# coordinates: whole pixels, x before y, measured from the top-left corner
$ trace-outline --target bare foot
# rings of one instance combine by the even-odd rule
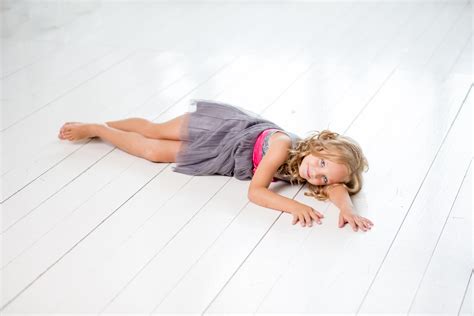
[[[77,124],[81,122],[66,122],[60,129],[58,136],[58,138],[63,139],[63,140],[66,139],[64,135],[65,129],[65,127],[72,124]]]
[[[58,135],[59,139],[74,141],[86,138],[96,137],[95,136],[94,124],[81,123],[77,122],[66,122],[61,128]]]

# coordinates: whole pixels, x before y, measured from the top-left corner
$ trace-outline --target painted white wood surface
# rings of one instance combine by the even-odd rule
[[[19,210],[14,207],[10,208],[9,209],[12,216],[18,216],[18,213],[22,210]],[[249,66],[241,63],[237,63],[234,68],[238,69],[243,67],[247,67]],[[156,109],[157,105],[151,102],[149,102],[153,104],[147,104],[147,108],[148,107],[155,110],[156,113]],[[182,84],[180,86],[176,87],[176,93],[182,92],[183,87]],[[160,101],[163,102],[165,96],[160,95]],[[32,196],[24,196],[21,198],[28,198],[30,201],[32,198]],[[222,78],[218,78],[218,81],[224,81],[224,78],[220,77]],[[270,65],[274,64],[270,61],[266,62]],[[217,82],[213,82],[214,86],[215,85],[220,82],[215,81]],[[235,74],[229,74],[229,76],[234,76],[235,78]],[[131,112],[128,114],[131,115],[135,113]],[[141,109],[143,113],[143,105],[140,109]],[[155,100],[151,100],[155,102],[157,101]],[[180,96],[176,96],[175,98],[176,98]],[[184,109],[180,109],[181,111]],[[147,117],[150,115],[146,115]],[[158,106],[160,106],[159,103]],[[52,183],[47,183],[50,184]],[[7,201],[8,202],[11,200]],[[27,232],[22,232],[25,233]]]
[[[443,230],[437,241],[437,245],[430,260],[410,307],[410,311],[414,313],[434,313],[457,314],[462,301],[467,285],[466,277],[472,270],[471,260],[468,256],[460,257],[454,253],[460,250],[467,255],[472,249],[472,240],[466,239],[470,234],[472,215],[472,159],[468,171],[464,176],[462,185],[458,190],[454,204],[448,215],[445,219]],[[469,299],[468,295],[465,299]]]
[[[464,295],[462,305],[459,311],[460,316],[461,315],[472,315],[473,313],[473,304],[474,300],[472,286],[473,282],[472,278],[474,270],[474,268],[472,272],[471,270],[471,275],[469,281],[468,287]],[[472,225],[471,227],[471,234],[472,232]],[[471,266],[472,268],[472,263]]]
[[[56,130],[56,126],[66,118],[76,118],[80,120],[105,120],[115,116],[122,116],[126,114],[119,109],[131,107],[146,101],[152,93],[167,86],[191,71],[189,67],[197,65],[202,66],[202,56],[208,57],[209,62],[217,63],[222,68],[221,58],[228,58],[227,52],[218,53],[214,56],[209,56],[203,37],[200,41],[195,37],[185,42],[193,53],[184,55],[184,51],[176,48],[181,45],[177,42],[171,43],[163,36],[164,43],[156,43],[154,49],[141,49],[125,45],[118,49],[127,51],[109,71],[101,73],[95,80],[86,82],[49,106],[40,110],[33,116],[29,116],[2,133],[4,146],[13,149],[1,154],[3,159],[2,170],[2,178],[5,184],[2,201],[6,199],[42,174],[72,152],[73,146],[65,147],[60,143],[48,141],[47,136],[34,138],[28,136],[26,127],[48,129],[44,135],[48,135]],[[212,14],[212,5],[206,4],[192,16],[187,19],[187,23],[178,23],[171,28],[176,34],[183,36],[189,27],[194,24],[200,25],[200,29],[195,31],[206,33],[205,15],[199,14],[201,11],[211,15],[212,19],[220,16],[225,19],[218,9]],[[174,65],[174,60],[180,57],[185,64]],[[25,142],[12,146],[19,137],[24,138]],[[116,93],[121,89],[129,93],[122,95]],[[113,22],[120,25],[124,22],[119,19]],[[141,75],[130,75],[131,71],[139,72]],[[50,125],[41,125],[46,120],[50,121]],[[168,71],[164,71],[163,66],[171,67]],[[231,43],[236,36],[228,38]],[[162,48],[164,44],[168,44],[168,48]],[[108,98],[109,93],[116,98]],[[196,4],[190,7],[196,10]],[[225,32],[225,27],[218,30]],[[162,54],[157,57],[157,50]],[[121,36],[119,28],[117,36]],[[231,56],[236,53],[232,50]],[[113,84],[111,78],[115,78]],[[206,11],[205,7],[211,9]]]
[[[270,263],[275,267],[275,271],[269,269],[269,263],[264,263],[258,259],[252,260],[254,258],[261,258],[255,253],[246,263],[238,273],[231,281],[214,303],[211,312],[222,311],[229,306],[235,307],[238,311],[255,311],[263,296],[269,291],[271,286],[282,272],[280,266],[285,264],[292,259],[285,254],[288,252],[278,252],[278,254],[272,253],[272,257],[277,258]],[[382,82],[381,80],[370,92],[370,82],[366,79],[358,85],[355,85],[353,90],[347,99],[341,102],[342,107],[336,107],[327,111],[334,111],[331,116],[335,122],[339,129],[344,130],[350,122],[349,117],[344,127],[344,113],[360,99],[365,100],[360,94],[366,90],[368,86],[367,99],[373,94]],[[378,104],[383,112],[389,112],[383,102],[389,102],[390,98],[397,98],[392,92],[385,97]],[[378,122],[374,120],[369,123],[372,129],[377,131],[380,124],[386,124],[386,120]],[[370,167],[376,170],[382,178],[386,173],[379,169],[383,166],[374,165],[373,160]],[[266,248],[263,243],[259,245],[259,249],[266,254],[270,251],[277,250],[271,247]],[[408,26],[406,29],[398,38],[402,38],[402,34],[412,36],[413,26]],[[294,308],[298,308],[298,300],[292,299],[284,301],[290,305],[294,303]],[[375,68],[368,80],[375,80],[378,73]],[[314,260],[318,262],[327,261],[316,254],[318,256]],[[386,47],[386,51],[395,52],[394,46]],[[315,285],[320,281],[320,275],[315,275]],[[290,286],[287,291],[297,291],[294,286]],[[333,258],[328,258],[328,266],[334,262]],[[326,258],[326,251],[319,250],[317,253],[324,253]],[[300,272],[304,274],[307,269],[302,269]],[[306,287],[301,287],[301,291],[305,291]],[[261,281],[255,285],[256,279]],[[295,281],[301,279],[294,277]],[[289,100],[286,100],[281,103],[283,104]],[[302,114],[300,119],[304,119]],[[371,129],[371,133],[376,134]],[[304,279],[300,282],[306,282]],[[303,292],[299,294],[304,296]],[[267,255],[264,257],[271,257]],[[318,303],[315,308],[320,304]]]
[[[28,269],[24,271],[21,271],[22,267],[15,264],[6,269],[13,269],[13,271],[17,272],[16,274],[20,273],[20,271],[24,273],[21,274],[25,275],[24,277],[25,281],[23,283],[27,282],[26,281],[26,280],[31,279],[31,275],[36,272],[32,269]],[[24,233],[24,234],[28,234],[28,230],[22,227],[18,229]],[[20,284],[21,287],[22,283],[23,282],[18,282],[20,280],[16,279],[15,279],[11,281],[13,282],[17,282],[15,284]],[[238,69],[247,69],[248,65],[243,67],[239,67]],[[235,74],[231,74],[233,78],[238,78]],[[40,244],[35,247],[40,249],[41,245],[42,244]],[[40,250],[35,253],[41,253],[42,251]],[[178,90],[182,93],[182,89]],[[8,274],[12,275],[15,273],[10,273]],[[46,247],[48,247],[47,243],[46,245],[45,243]],[[27,261],[31,260],[31,256],[29,260],[27,260]],[[182,111],[184,109],[181,109],[181,113]],[[284,78],[286,77],[281,77]]]
[[[231,312],[424,313],[472,313],[469,251],[473,245],[449,246],[469,238],[469,186],[471,150],[465,147],[465,134],[471,132],[472,97],[465,99],[472,84],[472,52],[471,7],[465,2],[270,4],[166,4],[108,3],[76,17],[72,6],[64,10],[75,18],[52,29],[41,28],[34,19],[12,29],[4,43],[2,118],[2,312],[58,312],[67,313],[164,312],[227,313]],[[358,212],[376,223],[368,233],[336,228],[338,211],[332,204],[320,202],[302,195],[307,188],[272,182],[271,189],[310,205],[326,214],[323,224],[309,229],[291,225],[291,215],[250,204],[246,197],[248,182],[220,176],[191,177],[170,171],[173,164],[155,164],[127,154],[97,139],[73,144],[57,140],[57,130],[64,121],[103,121],[137,115],[162,122],[186,111],[189,98],[219,99],[256,112],[303,136],[310,131],[328,127],[347,134],[360,142],[370,161],[363,191],[353,198]],[[438,273],[453,263],[457,266],[440,281]],[[447,300],[433,302],[442,293]],[[36,8],[35,14],[51,14]],[[2,18],[13,14],[2,11]]]

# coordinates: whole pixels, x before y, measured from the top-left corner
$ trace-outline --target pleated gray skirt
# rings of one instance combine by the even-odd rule
[[[252,178],[253,161],[253,148],[259,134],[266,129],[273,128],[283,130],[280,126],[254,113],[233,105],[209,100],[191,99],[188,112],[180,133],[183,144],[176,158],[176,166],[172,171],[190,175],[216,175],[233,176],[241,180],[247,180]]]

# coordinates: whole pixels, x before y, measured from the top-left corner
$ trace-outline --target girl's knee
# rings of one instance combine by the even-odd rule
[[[176,157],[180,149],[182,141],[165,140],[157,139],[158,140],[153,140],[151,144],[145,148],[143,156],[146,159],[153,162],[166,162],[170,163],[176,161]]]

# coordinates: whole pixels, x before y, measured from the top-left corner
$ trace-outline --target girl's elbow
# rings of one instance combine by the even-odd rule
[[[258,194],[258,190],[254,188],[249,188],[247,196],[249,201],[253,202],[254,204],[255,202]]]
[[[249,189],[248,192],[247,196],[249,201],[254,202],[254,197],[255,193],[254,195],[254,190]]]

